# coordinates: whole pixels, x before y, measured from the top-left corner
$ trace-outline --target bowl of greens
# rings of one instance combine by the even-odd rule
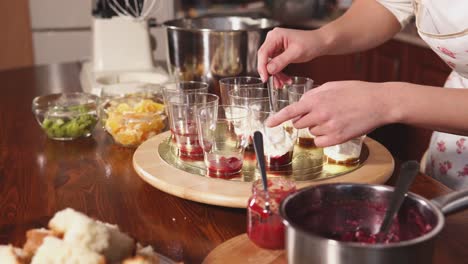
[[[32,106],[32,110],[39,124],[48,137],[55,140],[71,140],[82,137],[87,137],[91,136],[93,130],[98,120],[97,109],[97,101],[98,97],[94,95],[86,93],[77,92],[75,93],[59,93],[40,96],[33,99]]]

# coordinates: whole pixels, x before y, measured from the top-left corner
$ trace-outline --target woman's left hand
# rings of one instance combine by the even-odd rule
[[[356,81],[340,81],[326,83],[305,93],[302,97],[299,102],[290,105],[271,117],[267,122],[267,126],[275,126],[287,120],[292,119],[296,128],[309,128],[311,133],[316,136],[315,141],[316,145],[322,147],[334,145],[344,142],[355,137],[363,135],[382,125],[392,122],[395,105],[391,105],[392,97],[390,89],[386,89],[385,84]]]

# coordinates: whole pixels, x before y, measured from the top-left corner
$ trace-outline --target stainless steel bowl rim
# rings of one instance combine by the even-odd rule
[[[165,27],[169,29],[174,30],[193,32],[211,32],[215,33],[217,32],[221,33],[226,32],[240,32],[257,31],[260,29],[272,29],[280,25],[280,22],[272,19],[266,18],[257,18],[245,16],[214,16],[210,17],[185,18],[176,19],[167,21],[162,24]],[[215,18],[236,19],[247,19],[245,18],[256,20],[263,20],[268,22],[269,26],[265,27],[256,27],[241,29],[221,29],[199,28],[187,28],[179,26],[173,25],[174,23],[182,21],[195,21],[205,19],[217,19]]]
[[[290,219],[286,216],[285,209],[287,203],[292,199],[301,193],[311,189],[318,188],[323,185],[332,186],[356,186],[365,187],[378,190],[393,191],[394,188],[390,186],[373,184],[351,183],[333,183],[329,184],[322,184],[315,186],[304,188],[286,197],[282,202],[280,206],[280,214],[283,218],[283,222],[287,227],[291,227],[297,231],[308,235],[331,245],[338,245],[353,248],[362,248],[383,249],[405,247],[421,243],[432,238],[441,232],[445,222],[445,218],[440,209],[427,199],[419,195],[409,192],[408,197],[421,203],[427,205],[436,216],[437,220],[437,224],[433,227],[431,231],[414,239],[384,244],[383,243],[377,244],[369,244],[357,242],[344,242],[323,237],[307,231],[299,226],[292,223]]]

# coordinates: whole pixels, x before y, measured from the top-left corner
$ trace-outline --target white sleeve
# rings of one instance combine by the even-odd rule
[[[399,22],[403,28],[407,25],[410,20],[414,15],[414,11],[413,7],[412,0],[375,0],[378,2],[391,12],[396,18]]]

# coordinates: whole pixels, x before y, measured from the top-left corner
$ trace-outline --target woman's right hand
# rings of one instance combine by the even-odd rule
[[[299,30],[280,28],[275,28],[267,34],[265,41],[258,51],[258,60],[257,69],[262,80],[266,81],[269,76],[279,72],[290,63],[296,63],[305,62],[324,54],[326,46],[324,37],[319,30]]]

